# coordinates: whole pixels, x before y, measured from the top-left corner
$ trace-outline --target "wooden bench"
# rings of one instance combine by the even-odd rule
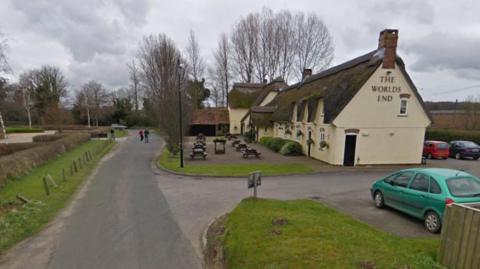
[[[206,145],[201,143],[194,143],[192,149],[201,149],[206,150]]]
[[[236,145],[236,151],[239,152],[244,150],[247,149],[247,145],[244,143],[240,143]]]
[[[208,154],[202,149],[198,148],[194,148],[190,154],[190,158],[193,160],[195,157],[199,157],[204,159],[205,161]]]
[[[257,149],[250,148],[246,148],[243,152],[243,158],[247,159],[250,156],[255,156],[256,158],[260,158],[261,153],[256,150]]]

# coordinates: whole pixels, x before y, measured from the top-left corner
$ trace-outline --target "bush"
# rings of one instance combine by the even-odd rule
[[[255,133],[253,129],[248,130],[250,131],[245,132],[243,136],[244,136],[244,139],[246,143],[252,143],[254,141],[255,137]]]
[[[259,142],[260,142],[260,144],[265,146],[273,151],[278,152],[280,151],[284,144],[288,142],[289,140],[284,139],[276,137],[262,137]]]
[[[40,143],[36,143],[28,142],[26,143],[18,143],[4,144],[0,144],[0,156],[2,156],[12,154],[16,152],[24,150],[37,146],[41,145]]]
[[[455,130],[448,130],[434,129],[432,130],[427,130],[426,133],[425,138],[428,140],[438,140],[448,142],[455,140],[467,140],[475,142],[480,145],[480,131]]]
[[[280,151],[280,154],[288,156],[297,156],[302,155],[302,148],[301,144],[295,141],[287,141],[282,147]]]
[[[52,142],[60,139],[66,136],[65,134],[50,134],[48,135],[38,135],[33,137],[32,140],[34,142]]]
[[[91,136],[86,133],[84,134],[76,134],[66,135],[58,140],[35,147],[17,152],[6,156],[0,157],[0,186],[5,185],[8,178],[14,178],[20,176],[35,167],[46,162],[50,159],[55,157],[89,140]]]

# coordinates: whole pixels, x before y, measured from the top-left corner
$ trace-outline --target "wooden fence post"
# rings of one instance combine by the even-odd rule
[[[79,157],[78,160],[79,164],[79,168],[82,169],[82,164],[81,157]]]
[[[74,171],[75,173],[79,171],[78,170],[77,165],[75,160],[73,160]]]
[[[50,194],[50,191],[46,177],[43,177],[43,183],[45,190],[47,196],[51,195]]]

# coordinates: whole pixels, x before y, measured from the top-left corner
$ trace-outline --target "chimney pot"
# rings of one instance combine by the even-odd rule
[[[307,78],[312,75],[312,69],[306,68],[305,68],[302,73],[302,80],[303,80]]]
[[[396,52],[398,37],[398,30],[396,29],[386,29],[380,32],[380,34],[378,48],[380,49],[384,49],[384,53],[383,62],[382,68],[387,69],[391,69],[395,68]]]

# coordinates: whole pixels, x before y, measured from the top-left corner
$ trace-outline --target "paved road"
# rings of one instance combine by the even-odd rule
[[[134,136],[129,138],[115,156],[103,164],[91,185],[81,205],[69,221],[48,268],[200,268],[199,263],[190,243],[183,234],[173,217],[164,196],[156,186],[155,178],[150,166],[152,159],[159,148],[160,138],[152,137],[150,144],[143,144],[137,141]]]
[[[86,186],[79,192],[81,197],[74,202],[73,208],[68,208],[40,234],[21,243],[0,260],[0,268],[47,268],[51,269],[123,268],[201,268],[200,260],[190,242],[185,236],[174,219],[166,200],[156,183],[156,178],[151,168],[151,163],[162,142],[158,137],[153,136],[150,144],[143,144],[136,140],[136,136],[131,137],[120,143],[119,148],[104,161]]]

